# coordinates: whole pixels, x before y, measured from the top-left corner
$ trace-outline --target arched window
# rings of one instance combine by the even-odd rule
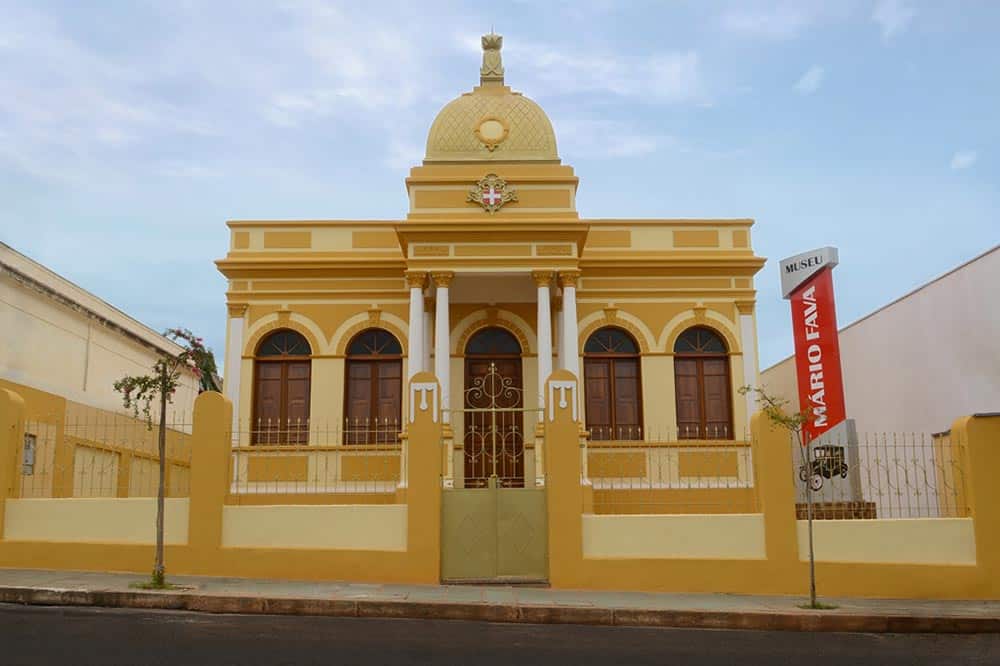
[[[251,441],[256,444],[304,444],[308,442],[309,421],[310,415],[311,347],[303,335],[291,330],[277,330],[263,339],[256,350],[254,369],[253,419]]]
[[[612,327],[605,327],[598,330],[589,337],[584,346],[584,373],[586,404],[586,421],[593,440],[642,440],[641,382],[639,348],[635,340],[623,330]]]
[[[724,340],[712,330],[702,327],[694,327],[683,332],[674,344],[674,355],[676,404],[679,439],[733,439],[730,375],[728,351]]]
[[[490,327],[482,329],[475,333],[467,343],[465,351],[466,355],[507,356],[505,355],[520,356],[522,351],[521,346],[514,334],[507,330],[499,327]]]
[[[351,444],[393,443],[398,442],[401,420],[402,372],[402,345],[392,334],[382,329],[372,328],[359,333],[348,345],[345,380],[345,431],[344,443]]]

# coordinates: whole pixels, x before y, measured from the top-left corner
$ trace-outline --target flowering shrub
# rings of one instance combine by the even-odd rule
[[[214,377],[215,365],[213,353],[204,346],[203,339],[194,335],[189,329],[173,328],[164,332],[164,336],[180,344],[183,349],[178,355],[162,355],[153,366],[151,375],[126,376],[114,382],[114,389],[123,394],[123,401],[125,409],[131,409],[137,417],[141,411],[150,427],[152,426],[151,403],[158,397],[163,405],[171,401],[176,392],[183,372],[188,372],[199,379],[201,390],[216,389]]]

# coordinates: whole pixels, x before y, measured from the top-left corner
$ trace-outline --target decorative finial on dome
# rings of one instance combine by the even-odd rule
[[[491,33],[482,36],[481,41],[483,52],[483,61],[481,69],[481,85],[495,84],[503,85],[504,81],[504,71],[500,52],[502,47],[502,43],[503,39],[501,35],[495,34],[491,27]]]

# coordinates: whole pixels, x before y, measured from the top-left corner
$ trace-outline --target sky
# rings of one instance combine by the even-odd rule
[[[421,160],[429,126],[443,104],[478,83],[479,36],[493,27],[504,36],[505,82],[540,103],[554,123],[560,156],[580,177],[577,205],[582,217],[752,217],[754,251],[770,260],[756,278],[759,346],[762,368],[792,353],[790,314],[779,293],[778,259],[828,244],[839,248],[841,264],[834,270],[839,324],[847,324],[1000,242],[1000,2],[839,1],[835,2],[456,2],[194,1],[0,2],[0,239],[159,331],[180,324],[203,336],[221,359],[225,328],[225,282],[212,263],[228,251],[228,219],[402,219],[408,208],[403,178]]]

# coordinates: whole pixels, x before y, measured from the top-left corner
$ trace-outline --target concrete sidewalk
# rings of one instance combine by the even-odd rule
[[[1000,633],[1000,601],[955,601],[887,600],[822,597],[824,603],[836,604],[838,609],[817,611],[797,608],[805,600],[800,597],[553,590],[542,588],[489,585],[386,585],[339,582],[306,582],[179,576],[168,579],[184,589],[159,592],[133,589],[129,585],[145,578],[139,574],[0,569],[0,602],[38,605],[95,606],[229,613],[313,615],[396,618],[447,619],[506,622],[812,631],[986,633]]]

